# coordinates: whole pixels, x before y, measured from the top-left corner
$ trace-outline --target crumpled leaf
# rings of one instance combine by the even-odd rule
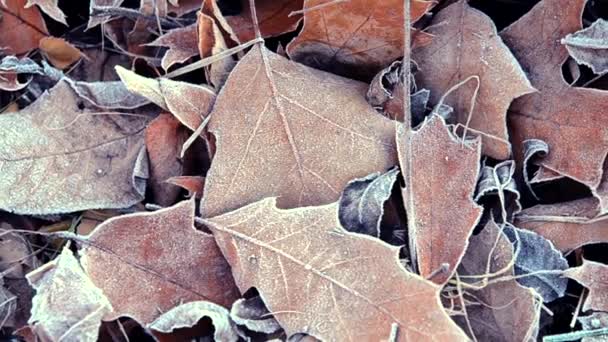
[[[519,276],[533,274],[516,279],[518,282],[524,286],[535,289],[543,298],[543,302],[550,302],[564,296],[568,281],[558,274],[552,274],[542,273],[542,271],[558,271],[568,269],[568,262],[549,240],[540,235],[528,230],[524,230],[510,225],[505,225],[503,232],[514,246],[516,253],[516,257],[514,267],[515,275]]]
[[[589,290],[589,293],[583,305],[582,311],[592,310],[597,311],[608,311],[608,266],[598,262],[587,260],[583,260],[583,265],[578,267],[570,268],[564,272],[564,276],[575,280]]]
[[[18,79],[17,75],[22,74],[43,74],[43,69],[39,65],[29,58],[25,57],[20,59],[14,56],[5,56],[0,63],[0,89],[7,91],[16,91],[24,88],[32,81],[33,77],[30,75],[25,82],[21,83]]]
[[[521,211],[522,207],[520,203],[520,195],[514,177],[516,167],[514,161],[509,160],[498,163],[494,166],[483,165],[481,169],[474,200],[479,203],[486,197],[491,195],[498,197],[498,208],[494,207],[486,203],[485,207],[493,210],[493,215],[494,219],[501,223],[512,221],[513,215]]]
[[[36,5],[45,13],[50,17],[55,20],[67,26],[66,17],[62,10],[58,6],[58,0],[27,0],[27,3],[25,4],[25,8],[28,8],[34,5]]]
[[[188,26],[170,30],[152,42],[145,45],[152,46],[167,47],[168,49],[162,59],[161,64],[164,70],[168,70],[173,65],[177,63],[182,63],[186,61],[190,58],[198,55],[197,36],[198,27],[196,23]]]
[[[376,172],[362,178],[351,180],[343,191],[339,201],[339,217],[340,223],[346,230],[351,232],[365,234],[375,237],[380,237],[380,226],[384,210],[384,204],[389,198],[391,194],[393,186],[399,173],[399,168],[394,168],[384,173]]]
[[[37,292],[33,299],[32,316],[28,322],[37,336],[44,341],[97,341],[99,327],[103,316],[112,310],[111,305],[104,293],[91,282],[68,247],[66,246],[57,258],[28,274],[27,279]]]
[[[156,331],[168,333],[176,329],[190,327],[194,326],[202,317],[209,317],[214,325],[214,341],[238,341],[238,336],[234,324],[230,319],[229,311],[225,308],[211,302],[203,301],[194,301],[188,303],[182,304],[164,313],[150,324],[149,328]]]
[[[100,7],[120,7],[124,0],[90,0],[89,11],[89,20],[87,24],[87,30],[92,28],[100,24],[105,23],[111,19],[111,16],[97,16],[93,15],[96,9]]]
[[[278,202],[281,207],[295,207],[332,202],[338,199],[341,191],[351,179],[390,168],[396,163],[393,122],[376,113],[364,100],[365,84],[309,68],[287,60],[269,51],[264,47],[255,45],[235,67],[218,97],[207,128],[216,138],[217,150],[206,178],[205,194],[201,206],[202,217],[211,217],[270,196],[279,196]]]
[[[570,55],[575,59],[577,63],[590,67],[594,73],[599,74],[605,73],[608,69],[608,21],[600,18],[594,22],[591,26],[576,32],[567,35],[560,41],[567,49]]]
[[[277,198],[268,198],[229,213],[206,220],[230,265],[237,284],[243,293],[252,286],[256,288],[270,312],[278,313],[275,317],[289,336],[304,332],[320,340],[333,341],[378,341],[389,337],[392,322],[399,325],[398,341],[421,340],[450,341],[466,340],[465,335],[449,318],[441,306],[438,297],[439,287],[404,269],[398,260],[398,248],[365,235],[349,233],[339,225],[337,203],[319,207],[309,207],[284,210],[276,208]]]
[[[584,245],[600,243],[608,243],[608,217],[596,217],[598,207],[596,198],[586,198],[573,201],[555,204],[543,205],[537,205],[526,209],[515,216],[514,224],[518,227],[527,229],[543,236],[554,244],[557,249],[566,254]]]
[[[534,160],[538,158],[544,158],[549,152],[549,145],[542,140],[538,139],[528,139],[523,142],[523,165],[522,163],[523,175],[524,181],[530,193],[534,198],[538,200],[538,197],[534,191],[533,186],[534,180],[538,180],[538,175],[543,169],[542,167],[538,170],[533,179],[530,178],[528,171],[529,164]]]
[[[592,89],[572,87],[563,80],[561,67],[568,56],[568,50],[560,43],[560,39],[568,34],[582,29],[581,16],[586,0],[543,0],[516,22],[502,31],[501,36],[528,74],[533,86],[537,88],[539,92],[523,96],[515,100],[509,109],[509,121],[516,160],[522,163],[524,150],[523,142],[528,139],[539,139],[545,141],[550,147],[550,151],[546,157],[539,162],[542,166],[586,185],[593,191],[599,186],[603,172],[603,164],[608,151],[608,136],[606,127],[596,122],[606,122],[608,113],[605,109],[605,104],[608,99],[608,92]],[[529,34],[537,31],[541,34]]]
[[[441,117],[432,114],[418,130],[413,132],[410,139],[410,148],[403,146],[406,132],[403,125],[399,126],[397,137],[401,169],[405,171],[404,164],[409,161],[411,173],[411,184],[406,183],[405,194],[411,197],[412,208],[407,213],[409,220],[413,220],[413,229],[408,232],[414,247],[419,272],[424,279],[429,277],[437,284],[444,284],[454,273],[467,248],[469,237],[481,217],[483,208],[472,201],[479,172],[479,162],[481,155],[481,146],[479,138],[472,141],[460,141],[450,130]]]
[[[46,25],[38,9],[36,8],[25,8],[26,0],[0,0],[0,12],[1,16],[0,23],[0,45],[3,49],[2,52],[8,55],[22,55],[34,49],[38,48],[38,43],[40,39],[49,35]]]
[[[429,31],[434,37],[431,43],[414,51],[412,57],[420,66],[421,72],[416,74],[417,85],[431,91],[431,102],[433,106],[439,103],[451,88],[473,76],[478,77],[478,84],[474,78],[461,85],[443,100],[454,108],[457,122],[478,131],[485,133],[482,137],[482,154],[501,160],[509,158],[511,154],[506,118],[508,107],[513,99],[534,91],[524,72],[508,49],[501,40],[491,19],[480,11],[469,6],[467,1],[462,0],[447,7],[434,16]]]
[[[154,212],[135,213],[111,218],[100,225],[88,236],[86,245],[80,252],[82,266],[95,285],[102,289],[112,304],[114,310],[104,316],[104,320],[112,320],[122,316],[129,316],[144,325],[150,324],[164,312],[174,307],[181,301],[185,302],[205,300],[228,308],[240,296],[230,273],[230,269],[211,235],[198,231],[194,227],[194,199]]]
[[[116,70],[122,81],[130,91],[146,98],[160,107],[170,112],[181,122],[190,129],[195,130],[200,126],[203,120],[211,110],[215,100],[215,93],[206,86],[171,80],[163,78],[157,79],[152,79],[141,76],[120,66],[116,66]]]
[[[64,70],[77,61],[82,57],[81,51],[68,42],[61,38],[49,37],[44,37],[39,42],[39,47],[53,66],[61,70]]]
[[[507,238],[502,234],[495,222],[489,221],[479,234],[471,237],[469,247],[458,270],[458,274],[463,277],[459,280],[482,287],[478,289],[465,290],[464,298],[469,303],[465,306],[468,318],[460,316],[454,317],[459,325],[470,334],[474,334],[478,341],[534,341],[538,332],[538,324],[540,316],[541,303],[534,291],[518,284],[516,280],[511,278],[495,281],[497,277],[507,277],[515,275],[513,268],[510,264],[513,257],[513,249]],[[487,276],[479,278],[464,278],[464,276],[477,276]],[[472,332],[468,329],[467,318],[472,328]],[[489,274],[500,273],[493,277]]]
[[[287,53],[294,60],[321,70],[330,70],[337,74],[369,78],[393,61],[403,55],[404,51],[403,46],[403,10],[404,2],[400,0],[387,0],[370,2],[366,0],[337,1],[325,6],[326,0],[304,0],[304,25],[299,35],[287,45]],[[411,0],[411,23],[415,22],[427,12],[434,3],[430,1]],[[416,34],[411,39],[416,42]]]
[[[260,296],[256,296],[248,299],[241,298],[234,302],[230,311],[230,317],[236,324],[244,326],[248,329],[255,332],[267,334],[274,334],[282,329],[278,322],[269,312]]]
[[[79,100],[67,81],[63,79],[53,88],[45,93],[32,104],[19,112],[0,115],[0,168],[2,172],[0,179],[0,209],[22,214],[47,214],[64,213],[96,208],[125,208],[143,199],[147,174],[147,158],[143,143],[143,131],[148,120],[140,116],[114,115],[95,115],[95,108],[89,108]]]
[[[594,312],[587,316],[582,316],[577,319],[582,323],[583,330],[592,330],[604,328],[608,327],[608,313],[604,312]],[[585,337],[581,339],[581,342],[605,342],[605,336],[599,336],[595,337]]]
[[[297,15],[289,16],[290,12],[302,10],[304,0],[259,0],[255,2],[256,8],[256,12],[262,37],[268,38],[280,35],[287,32],[294,31],[302,17],[301,15]],[[255,33],[248,0],[239,0],[241,7],[241,11],[238,15],[226,16],[226,21],[234,31],[240,42],[245,42],[255,38]]]

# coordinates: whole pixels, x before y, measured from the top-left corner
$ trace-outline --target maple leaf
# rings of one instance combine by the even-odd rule
[[[569,34],[560,41],[565,45],[570,55],[575,59],[577,63],[585,65],[591,68],[595,74],[600,74],[605,73],[608,69],[608,59],[606,59],[606,49],[608,49],[607,41],[608,35],[608,21],[602,19],[598,19],[589,27],[574,33]]]
[[[397,139],[399,151],[399,162],[403,171],[405,163],[409,163],[411,172],[411,184],[406,183],[405,196],[411,196],[412,205],[407,214],[411,222],[409,233],[412,243],[409,248],[414,248],[420,274],[425,278],[430,277],[437,285],[447,281],[456,269],[466,250],[469,237],[481,217],[483,208],[472,201],[479,173],[479,162],[481,155],[481,145],[479,139],[464,142],[459,140],[450,130],[441,117],[432,114],[411,136],[409,149],[404,146],[406,132],[402,124],[397,131]]]
[[[147,174],[147,158],[143,142],[143,131],[148,121],[147,117],[124,115],[96,115],[98,111],[78,98],[66,79],[62,79],[57,85],[45,93],[29,106],[18,112],[0,115],[0,168],[2,172],[0,179],[0,208],[16,213],[39,214],[63,213],[96,208],[122,208],[127,207],[143,199]]]
[[[58,6],[58,0],[28,0],[24,7],[28,8],[34,5],[36,5],[45,13],[50,17],[55,20],[67,26],[67,21],[66,23],[65,15],[62,10]]]
[[[571,178],[586,185],[594,191],[600,183],[603,172],[603,164],[608,152],[608,137],[606,127],[596,124],[608,120],[605,104],[608,97],[608,92],[590,89],[572,87],[563,80],[561,69],[562,65],[568,57],[568,51],[560,42],[561,38],[582,28],[581,16],[586,0],[574,0],[565,2],[558,0],[543,0],[516,22],[502,31],[501,36],[526,71],[532,84],[539,92],[526,95],[514,101],[509,111],[509,121],[512,128],[512,140],[516,158],[523,162],[524,141],[528,139],[541,139],[549,145],[550,150],[547,156],[538,162],[545,168]],[[533,35],[529,32],[539,32],[539,35]]]
[[[304,0],[255,0],[257,18],[262,37],[268,38],[280,35],[287,32],[294,31],[301,19],[301,15],[295,15],[289,16],[291,12],[302,10]],[[251,16],[249,2],[248,0],[240,0],[242,11],[238,15],[226,16],[226,20],[234,32],[240,42],[245,42],[255,38],[255,32]]]
[[[458,329],[443,310],[438,299],[439,287],[404,269],[398,261],[398,248],[365,235],[349,233],[339,225],[337,202],[324,206],[283,210],[276,207],[276,198],[268,198],[229,213],[206,220],[224,254],[231,266],[235,280],[242,292],[254,286],[271,312],[276,312],[275,317],[289,336],[298,333],[306,333],[321,340],[342,341],[381,340],[389,337],[392,322],[399,325],[398,341],[418,340],[453,341],[466,339],[463,332]]]
[[[304,0],[304,25],[299,35],[287,45],[287,52],[290,57],[295,60],[322,70],[329,70],[342,75],[347,75],[351,74],[360,77],[371,77],[388,64],[403,55],[404,51],[403,44],[403,12],[404,0],[387,0],[370,2],[366,0],[332,1],[324,0]],[[427,12],[434,3],[430,1],[411,0],[411,21],[415,22]]]
[[[85,246],[80,252],[82,266],[95,285],[102,289],[113,306],[113,311],[104,316],[104,320],[112,320],[125,315],[133,318],[144,325],[152,323],[162,312],[177,306],[180,301],[184,302],[205,300],[227,307],[240,297],[231,275],[229,267],[211,235],[198,231],[194,227],[194,199],[158,211],[149,213],[138,213],[111,218],[95,229],[88,237]]]
[[[49,35],[46,25],[38,9],[36,8],[24,8],[26,0],[2,0],[0,3],[0,12],[2,16],[0,19],[0,46],[3,47],[3,53],[21,55],[37,48],[40,39]]]
[[[206,178],[205,193],[201,208],[204,217],[215,216],[267,197],[278,196],[280,207],[295,207],[328,203],[338,199],[341,191],[351,179],[387,169],[396,163],[394,143],[394,123],[375,112],[366,102],[364,96],[367,85],[313,69],[290,61],[267,50],[262,46],[254,46],[233,70],[217,99],[207,128],[216,138],[217,150]]]
[[[569,270],[564,271],[564,276],[575,280],[584,286],[589,290],[589,294],[585,301],[582,310],[585,311],[590,310],[608,312],[608,266],[598,262],[587,260],[583,260],[583,265],[578,267],[567,269]]]
[[[416,74],[417,85],[431,90],[430,102],[435,105],[443,101],[453,107],[456,114],[456,121],[477,131],[483,132],[482,139],[482,153],[499,160],[507,159],[511,154],[511,150],[506,123],[507,110],[512,100],[520,96],[534,91],[520,66],[498,35],[492,20],[480,11],[469,6],[466,1],[462,0],[447,7],[434,16],[428,32],[434,36],[431,43],[413,51],[412,59],[416,60],[422,72]],[[459,87],[444,98],[453,87]]]
[[[152,46],[167,47],[168,49],[162,58],[161,65],[165,71],[167,70],[173,65],[177,63],[182,63],[194,56],[198,55],[198,50],[197,46],[198,38],[197,34],[198,28],[197,24],[193,24],[188,26],[171,30],[162,35],[150,43],[145,45]]]

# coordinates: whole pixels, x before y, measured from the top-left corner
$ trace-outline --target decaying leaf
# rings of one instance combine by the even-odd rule
[[[558,272],[568,268],[568,262],[554,246],[551,242],[540,235],[528,230],[524,230],[510,225],[505,225],[503,232],[514,246],[516,252],[516,256],[514,265],[515,275],[522,276],[516,280],[524,286],[535,289],[543,298],[543,302],[550,302],[565,295],[567,284],[567,279],[563,278],[560,274],[550,273],[548,272]]]
[[[218,97],[212,112],[208,127],[217,140],[217,150],[206,178],[205,193],[201,208],[204,217],[212,217],[266,197],[279,196],[278,202],[281,207],[295,207],[328,203],[338,199],[341,191],[350,180],[392,167],[396,163],[393,123],[377,113],[367,104],[364,96],[367,85],[296,64],[256,44],[235,67]]]
[[[57,258],[35,270],[27,275],[28,280],[37,292],[33,299],[32,316],[28,322],[37,336],[43,341],[97,341],[98,332],[102,317],[111,311],[112,307],[104,293],[91,282],[68,247],[65,247],[62,252]]]
[[[500,229],[493,221],[489,221],[479,235],[471,237],[470,244],[459,268],[460,280],[474,287],[470,288],[463,284],[466,316],[459,316],[455,319],[464,330],[474,335],[478,341],[532,341],[536,340],[538,322],[540,315],[541,303],[534,291],[518,284],[512,277],[514,273],[512,263],[513,249],[507,238],[502,234]],[[471,278],[466,276],[480,276]]]
[[[112,304],[114,310],[104,316],[104,320],[112,320],[125,315],[133,318],[144,325],[150,324],[164,312],[183,302],[206,300],[228,308],[240,296],[230,273],[230,269],[211,235],[198,231],[194,227],[194,200],[187,201],[183,201],[172,207],[149,213],[137,213],[111,218],[95,229],[88,237],[88,241],[81,253],[81,264],[95,285],[102,289]]]
[[[154,46],[167,47],[168,49],[164,55],[161,62],[163,69],[168,70],[173,65],[177,63],[182,63],[186,61],[190,58],[198,55],[197,39],[197,24],[193,24],[188,26],[171,30],[166,33],[147,45]]]
[[[64,39],[52,37],[44,37],[39,42],[39,48],[46,56],[53,66],[59,69],[64,70],[77,61],[82,57],[82,53],[75,47]]]
[[[535,232],[543,236],[554,244],[557,249],[564,253],[568,253],[582,246],[589,244],[604,243],[608,243],[608,217],[596,217],[598,205],[596,198],[586,198],[578,200],[556,204],[544,205],[538,205],[524,210],[515,217],[514,224],[518,227],[524,228]]]
[[[0,21],[0,45],[3,49],[2,52],[8,54],[22,55],[38,47],[39,40],[49,35],[46,25],[38,9],[34,7],[25,8],[26,0],[2,0],[0,3],[0,12],[1,16]]]
[[[608,69],[608,21],[602,19],[598,19],[589,27],[567,35],[560,41],[567,48],[570,55],[575,59],[577,63],[585,65],[591,68],[595,74],[600,74],[605,73]]]
[[[255,287],[270,311],[277,313],[275,317],[289,336],[298,333],[306,333],[321,340],[338,341],[386,340],[390,334],[391,324],[396,323],[399,328],[398,341],[432,340],[439,341],[456,341],[465,339],[465,335],[449,318],[439,303],[438,295],[439,287],[404,269],[398,260],[398,248],[365,235],[349,233],[339,225],[337,203],[324,206],[284,210],[276,208],[277,198],[269,198],[206,221],[230,264],[237,284],[242,291]]]
[[[550,146],[550,151],[546,157],[540,161],[541,165],[551,170],[580,182],[595,190],[600,183],[603,172],[603,164],[608,152],[608,136],[606,126],[596,124],[606,121],[608,113],[605,109],[605,104],[608,99],[608,92],[592,89],[571,87],[562,77],[562,65],[568,57],[568,51],[560,42],[561,38],[582,28],[581,17],[586,0],[563,1],[559,0],[543,0],[516,22],[501,32],[501,36],[528,74],[533,86],[537,88],[539,92],[526,95],[515,100],[509,110],[509,121],[512,128],[512,138],[516,159],[521,162],[523,157],[523,142],[528,139],[541,139]],[[541,34],[529,34],[536,31]]]
[[[348,75],[362,77],[371,77],[387,65],[404,54],[403,42],[403,12],[404,0],[387,0],[370,2],[366,0],[333,1],[321,0],[304,0],[304,25],[299,35],[287,45],[287,53],[292,59],[319,69],[328,70],[341,75]],[[418,0],[411,0],[411,22],[415,22],[426,13],[434,3],[430,1]]]
[[[598,262],[588,260],[584,260],[582,266],[571,268],[564,272],[564,276],[575,280],[584,286],[589,290],[589,294],[583,306],[583,311],[590,310],[608,312],[608,266]]]
[[[127,207],[143,199],[147,174],[147,158],[143,142],[143,131],[148,119],[141,116],[98,114],[95,108],[89,108],[80,101],[65,78],[53,88],[45,93],[32,104],[19,112],[0,115],[0,168],[2,172],[0,179],[0,209],[25,214],[46,214],[63,213],[96,208],[122,208]]]
[[[274,334],[282,329],[278,322],[269,312],[260,296],[256,296],[248,299],[241,298],[234,302],[230,311],[230,317],[236,324],[244,326],[248,329],[255,332],[267,334]]]
[[[397,140],[401,170],[408,161],[411,169],[411,184],[406,184],[406,196],[411,196],[413,206],[408,213],[408,220],[413,220],[413,231],[408,231],[415,250],[419,272],[424,278],[431,277],[434,283],[443,284],[452,276],[467,248],[469,237],[481,217],[483,208],[474,202],[473,198],[479,171],[479,162],[481,155],[481,145],[479,139],[472,141],[460,141],[453,133],[442,118],[432,114],[410,138],[410,156],[404,144],[406,131],[401,125],[397,132]]]
[[[25,4],[25,8],[28,8],[34,5],[36,5],[45,13],[50,17],[55,20],[67,26],[67,21],[66,23],[65,15],[62,10],[58,6],[58,0],[27,0],[27,3]]]
[[[380,237],[380,225],[384,211],[384,204],[389,198],[391,194],[393,186],[399,173],[398,168],[394,168],[384,173],[374,173],[362,178],[356,179],[349,182],[343,191],[339,201],[339,217],[342,227],[350,232],[365,234],[376,237]]]
[[[467,1],[462,0],[447,7],[434,16],[429,31],[434,37],[431,43],[414,51],[412,58],[419,64],[421,71],[416,75],[418,86],[431,90],[431,104],[436,105],[442,101],[454,107],[457,122],[483,133],[482,138],[482,153],[502,161],[510,157],[511,151],[506,119],[507,109],[513,99],[534,91],[524,72],[499,36],[491,19],[480,11],[469,6]]]
[[[295,30],[299,21],[301,20],[301,15],[295,15],[289,16],[291,12],[302,10],[304,0],[259,0],[255,2],[257,18],[259,24],[262,37],[267,38],[277,36],[281,34]],[[255,38],[255,34],[248,0],[239,0],[241,7],[241,13],[237,15],[227,16],[226,20],[234,31],[240,42],[245,42]]]

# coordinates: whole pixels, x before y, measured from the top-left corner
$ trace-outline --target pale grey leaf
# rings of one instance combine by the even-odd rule
[[[236,324],[244,326],[248,329],[255,332],[267,334],[272,334],[277,332],[282,328],[272,315],[269,312],[260,296],[256,296],[248,299],[241,298],[234,302],[231,308],[230,313],[231,318]]]
[[[608,21],[600,18],[589,27],[567,35],[561,41],[571,55],[578,63],[589,67],[597,74],[601,74],[608,71]]]
[[[582,323],[583,330],[593,330],[600,329],[608,327],[608,313],[604,312],[594,312],[587,316],[582,316],[577,319]],[[602,336],[586,337],[581,340],[581,342],[604,342],[608,341],[608,335],[604,335]]]
[[[81,98],[85,99],[95,106],[100,108],[111,109],[134,109],[150,103],[150,101],[140,95],[130,92],[124,84],[120,81],[96,82],[89,82],[75,81],[67,80],[72,88]]]
[[[524,150],[524,154],[523,171],[524,181],[530,192],[533,195],[535,199],[539,199],[533,189],[531,184],[531,180],[527,170],[529,163],[533,160],[531,159],[539,157],[541,158],[545,156],[549,153],[549,145],[545,141],[538,139],[528,139],[523,142]]]

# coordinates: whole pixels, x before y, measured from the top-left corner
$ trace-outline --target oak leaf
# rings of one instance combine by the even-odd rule
[[[587,260],[583,260],[583,265],[578,267],[570,268],[564,272],[564,276],[575,280],[584,286],[589,290],[589,294],[584,303],[582,310],[585,311],[590,310],[608,312],[608,265],[593,261]]]
[[[590,67],[594,73],[599,74],[605,73],[608,69],[608,21],[602,19],[598,19],[589,27],[573,33],[569,34],[560,41],[565,45],[570,55],[575,59],[577,63]]]
[[[196,23],[188,26],[171,30],[162,35],[150,43],[145,45],[152,46],[167,47],[168,49],[161,60],[161,64],[164,70],[168,70],[173,65],[177,63],[182,63],[186,61],[190,58],[198,55],[197,40],[198,42],[197,33],[198,29]]]
[[[58,0],[27,0],[25,7],[26,8],[36,5],[45,13],[50,17],[55,20],[67,26],[66,17],[64,13],[58,6]]]
[[[82,266],[95,285],[102,289],[112,304],[114,310],[104,316],[104,320],[112,320],[125,315],[133,318],[144,325],[150,324],[164,312],[183,302],[205,300],[227,307],[240,297],[227,263],[211,235],[198,231],[194,227],[194,199],[158,211],[149,213],[137,213],[111,218],[98,227],[88,236],[85,246],[80,252]]]
[[[364,96],[367,86],[362,83],[312,69],[290,61],[269,51],[265,47],[255,45],[235,67],[217,98],[208,126],[209,131],[216,137],[217,150],[206,178],[205,193],[201,207],[202,217],[213,217],[266,197],[279,196],[278,202],[281,207],[295,207],[328,203],[338,199],[342,190],[351,179],[388,169],[396,163],[394,143],[394,123],[375,112],[366,102]]]
[[[430,103],[434,106],[442,100],[453,107],[456,114],[455,121],[482,133],[482,152],[490,157],[501,160],[509,158],[511,154],[506,118],[508,108],[513,99],[534,91],[524,72],[499,36],[491,19],[480,11],[469,6],[467,1],[462,0],[447,7],[434,16],[428,32],[434,36],[431,43],[413,51],[412,57],[419,65],[421,72],[416,74],[417,85],[431,91]]]
[[[349,233],[339,225],[337,203],[322,206],[283,210],[276,207],[277,198],[268,198],[229,213],[206,220],[230,265],[237,284],[243,293],[252,286],[256,288],[270,312],[277,312],[275,317],[289,336],[298,333],[306,333],[321,340],[332,341],[378,341],[389,337],[392,322],[398,324],[398,341],[415,341],[426,340],[447,341],[466,340],[465,334],[456,327],[439,303],[438,295],[439,287],[404,269],[398,259],[398,248],[365,235]]]
[[[38,9],[36,8],[24,8],[26,0],[0,0],[0,12],[1,16],[0,21],[0,45],[3,49],[3,53],[8,54],[22,55],[34,49],[38,48],[39,39],[49,36],[46,25]]]
[[[302,10],[304,0],[259,0],[255,1],[257,18],[262,37],[268,38],[280,35],[287,32],[294,31],[301,19],[301,15],[295,15],[289,16],[291,12]],[[245,42],[255,38],[255,33],[251,16],[249,2],[248,0],[240,0],[242,11],[239,15],[226,16],[226,20],[238,38],[239,42]]]

